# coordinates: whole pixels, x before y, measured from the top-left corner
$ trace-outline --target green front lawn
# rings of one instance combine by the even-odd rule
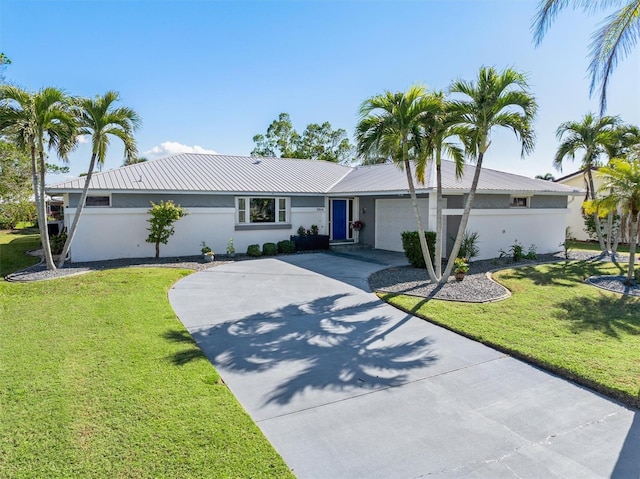
[[[601,274],[623,274],[618,268],[611,264],[568,262],[500,271],[493,276],[513,292],[512,297],[501,302],[482,304],[465,304],[431,300],[404,295],[380,294],[381,298],[402,309],[492,346],[561,374],[633,405],[640,407],[640,299],[606,292],[584,283],[584,277]]]
[[[8,274],[38,263],[38,258],[25,255],[24,252],[29,250],[36,249],[40,246],[39,237],[37,229],[31,228],[12,231],[0,230],[0,278]]]
[[[132,268],[93,273],[37,283],[20,284],[0,282],[0,477],[14,478],[109,477],[223,478],[230,477],[292,477],[286,465],[242,408],[176,317],[167,300],[167,293],[172,284],[190,272],[183,270],[156,268]],[[7,235],[0,234],[3,251],[3,273],[9,272],[5,262]],[[16,236],[13,240],[25,247],[34,238]]]

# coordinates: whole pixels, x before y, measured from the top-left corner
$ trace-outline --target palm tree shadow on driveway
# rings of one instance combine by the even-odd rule
[[[438,359],[430,350],[431,340],[427,337],[410,340],[397,330],[412,317],[387,316],[375,310],[381,303],[373,301],[349,305],[349,294],[337,294],[318,298],[308,303],[290,304],[272,311],[257,313],[238,320],[224,322],[193,333],[193,337],[223,377],[226,372],[254,374],[285,368],[285,372],[263,399],[263,404],[288,404],[297,394],[311,390],[325,390],[338,391],[355,390],[372,391],[401,385],[410,380],[409,372],[433,364]]]

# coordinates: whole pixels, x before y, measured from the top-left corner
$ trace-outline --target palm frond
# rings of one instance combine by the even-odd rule
[[[625,6],[605,19],[601,28],[594,33],[590,47],[591,53],[591,59],[589,70],[591,78],[590,85],[590,95],[598,89],[600,93],[600,112],[604,112],[606,108],[606,93],[611,73],[615,68],[620,60],[624,59],[636,45],[640,34],[640,0],[632,0]]]

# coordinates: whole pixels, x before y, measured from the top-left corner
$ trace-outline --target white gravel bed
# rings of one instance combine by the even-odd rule
[[[411,266],[395,267],[378,271],[369,277],[369,285],[373,291],[399,293],[427,298],[463,302],[479,303],[497,301],[511,296],[509,290],[491,279],[491,272],[501,269],[566,260],[563,251],[555,254],[545,255],[539,255],[536,260],[523,260],[516,262],[508,258],[497,258],[489,260],[474,261],[470,264],[470,268],[463,281],[457,282],[453,276],[443,285],[437,285],[430,282],[426,270],[415,268]],[[569,252],[569,259],[584,261],[601,261],[610,259],[597,253],[581,252]],[[625,261],[624,257],[619,256],[615,259],[619,262]]]

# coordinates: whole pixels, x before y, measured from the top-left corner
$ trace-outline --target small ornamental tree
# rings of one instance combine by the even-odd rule
[[[162,201],[158,204],[151,202],[152,208],[148,211],[151,216],[147,221],[150,223],[149,231],[149,235],[145,242],[151,243],[155,243],[155,258],[159,258],[160,243],[167,244],[169,239],[174,233],[174,229],[173,224],[180,219],[189,213],[178,205],[176,205],[170,200],[166,202]]]

